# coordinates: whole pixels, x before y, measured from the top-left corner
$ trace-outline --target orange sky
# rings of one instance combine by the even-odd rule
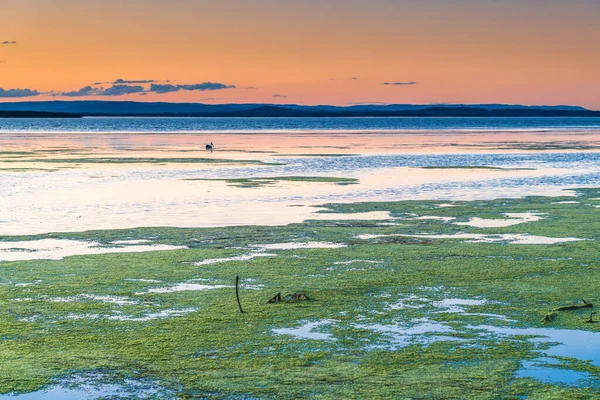
[[[303,0],[126,0],[0,0],[0,42],[18,42],[0,46],[0,87],[5,90],[26,88],[40,92],[53,92],[58,96],[8,97],[0,91],[0,101],[63,99],[94,99],[156,101],[187,101],[211,103],[254,102],[346,105],[357,102],[408,103],[483,103],[572,104],[600,110],[600,1],[596,0]],[[210,91],[180,90],[164,94],[149,92],[149,85],[144,85],[145,95],[102,96],[102,88],[94,96],[62,97],[60,93],[78,90],[96,82],[112,82],[117,79],[170,81],[172,85],[196,84],[209,81],[236,87]],[[384,85],[383,82],[417,82],[411,85]]]

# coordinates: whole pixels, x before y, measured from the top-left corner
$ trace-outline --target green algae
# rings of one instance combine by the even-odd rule
[[[277,154],[277,156],[292,157],[353,157],[358,156],[361,154],[351,153],[321,153],[317,153],[313,154],[309,153],[296,154],[290,153],[288,154]]]
[[[505,171],[526,170],[535,170],[535,168],[506,167],[484,166],[423,166],[422,169],[471,169],[496,170]]]
[[[49,158],[27,159],[27,162],[44,163],[88,164],[197,164],[242,164],[265,165],[280,165],[282,164],[269,163],[257,160],[238,160],[210,158],[162,158],[140,157],[97,157],[95,158]],[[21,160],[17,160],[7,159],[2,162],[22,162]]]
[[[0,168],[0,171],[11,172],[54,172],[60,170],[58,169],[38,168],[29,168],[25,167],[23,168]]]
[[[256,188],[277,183],[278,182],[298,182],[321,183],[333,183],[339,185],[345,185],[358,184],[359,180],[354,178],[332,177],[306,176],[278,176],[274,177],[246,178],[215,179],[195,178],[184,179],[184,180],[197,181],[222,181],[227,183],[231,186],[243,188]]]
[[[529,337],[495,338],[483,336],[467,326],[490,325],[540,328],[543,316],[556,307],[583,299],[599,303],[600,209],[593,207],[599,189],[581,189],[576,191],[579,204],[553,204],[570,198],[535,197],[454,203],[457,207],[439,208],[440,200],[327,205],[329,213],[388,211],[403,225],[389,226],[373,221],[315,221],[278,227],[180,228],[148,228],[65,233],[1,238],[5,241],[35,240],[48,238],[96,241],[106,246],[117,240],[147,240],[154,244],[186,245],[188,249],[142,253],[125,253],[69,257],[59,260],[0,262],[0,393],[33,391],[78,371],[105,371],[116,380],[128,376],[153,379],[184,397],[325,398],[596,398],[599,394],[596,386],[571,387],[513,378],[522,361],[540,356]],[[555,245],[517,245],[441,239],[392,241],[358,239],[362,234],[452,234],[458,232],[495,234],[524,233],[554,237],[577,237],[589,240]],[[361,326],[376,324],[413,326],[424,318],[454,330],[446,334],[463,341],[429,341],[436,333],[423,334],[404,346],[395,345],[390,336]],[[465,222],[472,217],[501,218],[504,212],[535,212],[543,215],[543,220],[502,228],[473,228],[436,220],[415,220],[413,216],[442,216]],[[278,256],[195,265],[199,261],[248,255],[260,245],[298,241],[346,243],[344,248],[266,250]],[[241,277],[242,285],[261,284],[259,290],[241,286],[241,301],[247,313],[238,313],[233,288],[165,293],[148,293],[151,288],[172,286],[184,282],[231,286],[236,275]],[[335,337],[335,341],[300,339],[287,335],[274,335],[272,329],[296,327],[307,321],[334,321],[321,329]],[[546,327],[600,331],[598,324],[587,324],[588,310],[564,312]],[[484,299],[486,303],[467,307],[470,314],[494,314],[508,318],[513,322],[458,312],[441,312],[435,303],[448,298]],[[121,305],[97,301],[48,301],[85,294],[124,297],[134,303]],[[289,304],[265,304],[268,299],[277,293],[306,292],[312,301]],[[115,320],[111,316],[143,317],[153,312],[194,309],[185,315],[141,321]],[[600,368],[583,361],[572,360],[568,368],[589,372],[598,381]],[[403,300],[409,307],[391,307]],[[411,295],[425,300],[410,300]]]

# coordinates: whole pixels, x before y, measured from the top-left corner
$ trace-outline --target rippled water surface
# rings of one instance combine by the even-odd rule
[[[494,130],[547,130],[568,128],[582,130],[600,128],[600,118],[592,117],[496,118],[422,118],[400,117],[378,118],[226,118],[163,118],[157,117],[139,118],[87,117],[80,119],[4,119],[0,121],[0,132],[31,132],[35,131],[50,132],[213,132],[238,131],[343,131],[402,130],[489,129]]]
[[[572,186],[600,186],[600,120],[581,118],[512,119],[452,118],[418,119],[405,118],[245,119],[94,118],[78,120],[0,120],[0,235],[11,235],[149,226],[173,226],[190,227],[259,224],[263,225],[286,224],[316,217],[321,204],[341,202],[407,200],[417,199],[464,200],[522,196],[534,194],[559,195]],[[281,177],[328,177],[357,179],[357,184],[339,185],[332,182],[314,182],[277,180]],[[266,184],[250,187],[229,184],[226,179],[274,178]],[[211,141],[216,144],[213,152],[205,152],[204,145]]]

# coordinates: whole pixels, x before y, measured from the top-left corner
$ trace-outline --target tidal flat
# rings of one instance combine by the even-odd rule
[[[321,212],[332,218],[279,226],[246,226],[219,228],[139,228],[3,237],[4,252],[35,254],[39,249],[25,245],[46,240],[76,241],[107,249],[123,246],[182,246],[171,250],[82,254],[58,258],[0,262],[0,324],[1,398],[20,398],[19,394],[37,393],[39,398],[57,398],[56,393],[88,387],[116,397],[163,398],[334,398],[596,398],[600,392],[600,324],[589,323],[591,308],[555,312],[552,322],[542,323],[543,317],[559,307],[579,304],[581,299],[598,304],[600,214],[597,188],[572,189],[576,197],[535,197],[451,202],[452,206],[437,200],[327,204]],[[516,234],[582,240],[552,244],[512,244],[508,241],[480,242],[449,238],[460,233],[493,235]],[[465,224],[474,218],[504,220],[515,214],[540,216],[515,225],[486,227]],[[335,221],[335,214],[386,212],[397,225],[388,225],[379,220]],[[266,304],[276,294],[304,293],[311,300]],[[241,314],[235,300],[234,278],[240,275]]]
[[[600,397],[600,317],[593,315],[599,301],[600,153],[543,147],[545,140],[566,143],[581,135],[590,145],[600,142],[598,130],[587,132],[481,133],[336,133],[222,134],[212,154],[203,149],[214,133],[58,133],[0,134],[0,381],[0,399],[193,398],[263,399],[296,398],[512,398],[516,399],[595,398]],[[498,142],[515,143],[517,139],[536,147],[536,151],[490,151]],[[235,293],[236,275],[243,310],[240,314]]]

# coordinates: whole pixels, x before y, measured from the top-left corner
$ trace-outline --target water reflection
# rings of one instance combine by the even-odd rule
[[[207,157],[224,158],[219,146],[213,155],[197,148],[208,138],[201,135],[77,134],[48,135],[0,135],[2,151],[26,151],[26,155],[0,155],[0,210],[0,235],[32,234],[49,232],[158,226],[196,227],[243,225],[274,225],[298,222],[317,217],[318,205],[340,202],[409,200],[421,199],[467,200],[530,195],[560,195],[562,189],[577,186],[600,186],[600,153],[564,153],[394,154],[367,154],[371,151],[390,152],[396,143],[422,143],[429,141],[456,139],[453,135],[439,134],[425,137],[414,135],[320,135],[315,143],[319,146],[332,146],[327,151],[343,151],[363,154],[349,157],[277,157],[252,151],[265,151],[280,147],[295,153],[307,151],[310,135],[225,135],[222,146],[231,151],[226,155],[238,159],[259,159],[284,165],[230,165],[174,162],[146,164],[86,164],[87,157]],[[276,182],[265,187],[255,188],[232,187],[225,182],[212,179],[271,177],[279,176],[322,176],[360,179],[358,185],[344,186],[321,182]],[[77,163],[47,163],[57,158],[79,158]],[[82,153],[72,154],[74,142]],[[246,151],[233,153],[233,147]],[[48,153],[51,145],[56,152]]]

